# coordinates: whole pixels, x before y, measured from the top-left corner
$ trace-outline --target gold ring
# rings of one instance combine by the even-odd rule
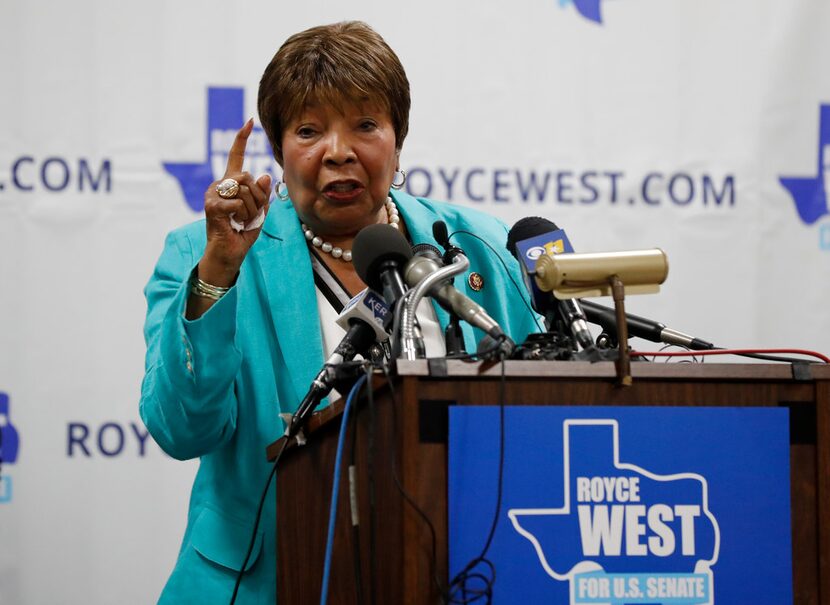
[[[216,191],[221,198],[226,199],[230,199],[236,197],[240,189],[239,184],[235,179],[227,178],[218,183],[216,187]]]

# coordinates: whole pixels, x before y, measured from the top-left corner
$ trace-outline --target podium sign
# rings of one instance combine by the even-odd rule
[[[496,533],[487,557],[495,566],[494,602],[634,605],[639,604],[688,605],[743,603],[779,605],[793,602],[789,459],[789,420],[787,408],[572,407],[508,406],[505,410],[504,491]],[[495,406],[455,406],[450,408],[448,471],[450,577],[480,553],[489,531],[497,503],[499,411]]]

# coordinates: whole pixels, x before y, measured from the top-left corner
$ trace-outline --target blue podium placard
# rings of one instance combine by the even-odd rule
[[[687,605],[751,603],[755,605],[791,605],[792,593],[788,410],[784,408],[569,407],[511,406],[505,409],[504,487],[498,525],[487,557],[496,567],[493,603],[528,603],[637,605]],[[499,458],[499,409],[491,406],[452,406],[450,412],[448,491],[450,577],[479,555],[486,541],[496,508]]]

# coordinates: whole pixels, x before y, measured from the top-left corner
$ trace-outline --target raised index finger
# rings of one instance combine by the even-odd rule
[[[225,177],[242,172],[247,140],[253,128],[253,118],[251,118],[237,133],[228,155],[228,160],[225,175]]]

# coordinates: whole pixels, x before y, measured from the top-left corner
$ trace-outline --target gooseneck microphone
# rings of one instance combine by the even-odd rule
[[[327,360],[311,384],[308,391],[293,415],[285,434],[290,438],[295,436],[305,424],[322,399],[329,394],[337,378],[337,368],[345,362],[350,361],[358,354],[365,355],[375,341],[384,341],[388,339],[388,335],[384,328],[389,312],[385,302],[378,294],[367,288],[350,300],[338,316],[337,324],[348,331]]]
[[[449,358],[466,356],[467,354],[463,333],[461,328],[459,316],[450,309],[444,308],[449,314],[449,321],[444,331],[446,355]],[[423,256],[431,259],[437,263],[446,263],[442,258],[441,253],[437,247],[427,243],[423,243],[412,246],[413,256]],[[444,230],[446,233],[446,226],[441,220],[433,225],[433,232],[435,236],[435,226],[439,224],[444,225]],[[453,247],[456,251],[461,249]],[[436,235],[436,240],[440,240]]]
[[[441,280],[427,290],[426,294],[437,300],[442,307],[456,314],[463,320],[480,329],[495,339],[507,337],[497,322],[489,316],[483,308],[458,290],[447,280]],[[422,255],[416,255],[408,262],[404,272],[404,279],[409,286],[414,288],[443,268],[435,259]],[[463,255],[455,258],[463,258],[468,263]]]

